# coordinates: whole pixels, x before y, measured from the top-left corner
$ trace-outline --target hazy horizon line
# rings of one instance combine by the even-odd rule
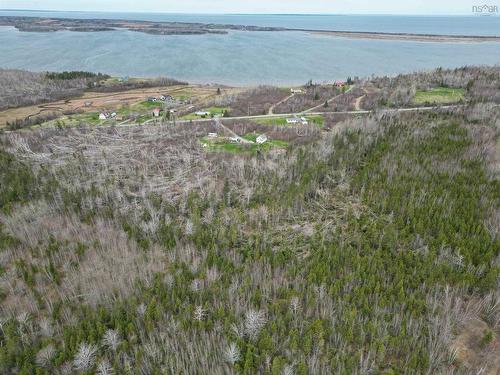
[[[309,13],[295,13],[257,12],[253,13],[243,12],[175,12],[176,11],[168,12],[159,11],[131,10],[112,11],[108,10],[72,10],[50,9],[34,9],[12,8],[0,8],[0,11],[13,11],[36,12],[54,12],[83,13],[123,13],[156,14],[201,15],[262,15],[285,16],[365,16],[425,16],[429,17],[456,16],[464,16],[477,17],[478,15],[467,13],[436,13],[432,14],[418,13],[319,13],[315,12]],[[494,14],[490,16],[495,16]]]

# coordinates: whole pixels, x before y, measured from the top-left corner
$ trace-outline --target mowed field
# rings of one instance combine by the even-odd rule
[[[122,92],[100,93],[102,92],[87,92],[81,97],[30,106],[14,108],[3,111],[0,111],[0,128],[6,126],[8,122],[48,113],[62,113],[72,111],[95,112],[106,110],[116,110],[122,107],[132,105],[143,102],[150,96],[170,95],[177,97],[190,97],[194,104],[203,103],[213,98],[217,95],[217,87],[192,85],[177,86],[159,87],[140,89],[135,89]],[[236,89],[227,89],[223,90],[230,93],[239,91]],[[86,101],[93,104],[89,107],[85,106]]]
[[[430,90],[422,91],[417,91],[413,100],[413,103],[418,104],[424,104],[428,103],[433,104],[447,104],[456,103],[461,101],[465,99],[465,90],[460,88],[453,88],[437,87]]]

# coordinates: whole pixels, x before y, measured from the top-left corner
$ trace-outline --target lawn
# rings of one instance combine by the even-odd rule
[[[272,117],[268,118],[262,118],[253,120],[259,124],[264,125],[270,125],[289,126],[286,121],[287,117]],[[323,127],[324,123],[324,119],[323,117],[318,115],[319,116],[304,116],[310,124],[314,124],[320,127]]]
[[[146,111],[152,110],[152,109],[157,107],[162,108],[164,107],[164,103],[160,101],[156,102],[143,101],[143,102],[138,103],[133,105],[132,108],[132,109],[137,111],[141,111],[148,110]]]
[[[421,90],[417,91],[413,100],[413,104],[447,104],[456,103],[465,100],[465,89],[453,88],[438,87],[430,90],[425,91]]]
[[[84,113],[74,114],[68,115],[64,115],[55,119],[40,124],[40,127],[51,126],[65,126],[63,127],[71,126],[75,126],[81,123],[92,125],[98,125],[101,121],[99,118],[99,112],[88,112]]]
[[[200,140],[202,145],[207,145],[206,150],[210,152],[217,152],[244,153],[248,153],[255,154],[260,151],[268,151],[274,148],[285,148],[288,146],[288,142],[283,141],[279,140],[269,140],[265,143],[261,145],[255,144],[248,144],[234,143],[224,138],[213,138],[205,137]],[[255,142],[257,135],[255,134],[248,134],[241,137],[250,141]]]

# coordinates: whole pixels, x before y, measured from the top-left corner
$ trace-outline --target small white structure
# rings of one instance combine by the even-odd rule
[[[210,115],[210,112],[206,111],[199,111],[195,112],[195,115],[200,116],[206,116]]]
[[[99,118],[101,120],[105,120],[110,116],[106,113],[100,113]]]
[[[211,138],[217,138],[217,133],[208,133],[208,137]]]
[[[264,144],[268,139],[267,135],[263,134],[261,135],[259,135],[256,139],[256,143],[259,144]]]
[[[303,93],[302,89],[296,89],[292,88],[291,91],[292,94],[299,94]]]
[[[113,118],[115,118],[117,116],[116,112],[112,112],[114,113],[111,113],[110,117]]]
[[[240,143],[241,139],[240,141],[240,138],[236,137],[231,137],[229,138],[230,142],[235,143]]]
[[[308,125],[308,122],[306,118],[304,117],[294,117],[292,118],[287,118],[286,120],[287,124],[295,124]]]

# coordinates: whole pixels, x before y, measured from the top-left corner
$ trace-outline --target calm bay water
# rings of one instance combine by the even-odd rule
[[[116,75],[142,76],[149,77],[162,75],[202,83],[214,82],[239,85],[270,84],[299,84],[311,79],[320,81],[344,78],[348,76],[363,76],[401,73],[438,67],[452,67],[481,64],[500,64],[500,43],[438,43],[382,40],[364,40],[315,35],[303,32],[232,32],[227,35],[177,36],[157,36],[123,30],[93,33],[58,32],[54,33],[23,33],[11,27],[0,27],[0,67],[20,68],[38,71],[83,70],[98,71]],[[22,12],[2,11],[0,15],[16,15],[82,18],[110,18],[189,22],[220,23],[317,29],[471,35],[500,35],[500,17],[408,17],[386,16],[311,16],[289,15],[189,15],[71,12]]]

